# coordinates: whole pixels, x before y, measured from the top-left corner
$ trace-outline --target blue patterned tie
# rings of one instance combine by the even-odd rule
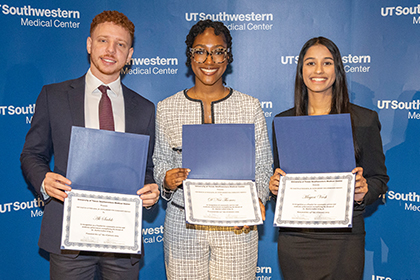
[[[102,92],[102,96],[101,99],[99,103],[99,119],[100,129],[114,131],[114,123],[112,107],[111,101],[108,95],[107,94],[107,90],[110,89],[108,86],[102,85],[97,88]]]

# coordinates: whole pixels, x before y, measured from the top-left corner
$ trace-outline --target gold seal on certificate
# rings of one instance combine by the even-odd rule
[[[255,183],[249,180],[242,181],[238,180],[198,180],[188,179],[184,181],[184,191],[186,218],[187,222],[193,224],[221,226],[232,226],[257,225],[263,223]]]
[[[322,228],[346,228],[352,226],[352,217],[355,179],[355,175],[350,172],[345,172],[341,173],[322,173],[300,174],[289,174],[281,177],[277,199],[274,221],[274,226],[289,227]]]
[[[66,250],[76,250],[138,254],[141,252],[142,206],[142,201],[138,195],[132,195],[76,190],[69,191],[67,197],[64,202],[64,210],[61,249]]]

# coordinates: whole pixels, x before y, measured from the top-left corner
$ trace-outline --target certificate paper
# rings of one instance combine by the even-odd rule
[[[187,222],[193,224],[221,226],[233,226],[254,225],[263,224],[261,212],[257,195],[255,183],[248,180],[244,181],[234,180],[202,180],[186,179],[183,184],[186,218]]]
[[[75,250],[107,252],[141,254],[141,241],[142,201],[138,195],[130,195],[100,192],[76,190],[68,191],[68,197],[64,201],[64,208],[61,249],[68,250]]]
[[[277,199],[274,221],[274,226],[304,228],[343,228],[352,227],[352,217],[354,194],[355,175],[350,172],[344,172],[342,173],[322,173],[300,174],[289,174],[281,177]]]

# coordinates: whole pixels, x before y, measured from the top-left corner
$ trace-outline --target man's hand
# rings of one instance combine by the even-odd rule
[[[63,176],[59,174],[51,172],[47,172],[45,176],[43,183],[44,189],[46,193],[47,194],[51,197],[53,197],[63,202],[66,197],[67,199],[67,193],[66,195],[65,191],[71,191],[71,181]]]
[[[143,207],[149,207],[154,205],[159,199],[160,192],[157,184],[147,184],[142,188],[137,191],[137,195],[139,195],[143,202]]]

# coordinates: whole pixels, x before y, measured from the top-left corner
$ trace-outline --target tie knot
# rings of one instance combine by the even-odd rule
[[[105,85],[101,85],[97,88],[104,94],[106,94],[108,89],[111,89],[107,86]]]

